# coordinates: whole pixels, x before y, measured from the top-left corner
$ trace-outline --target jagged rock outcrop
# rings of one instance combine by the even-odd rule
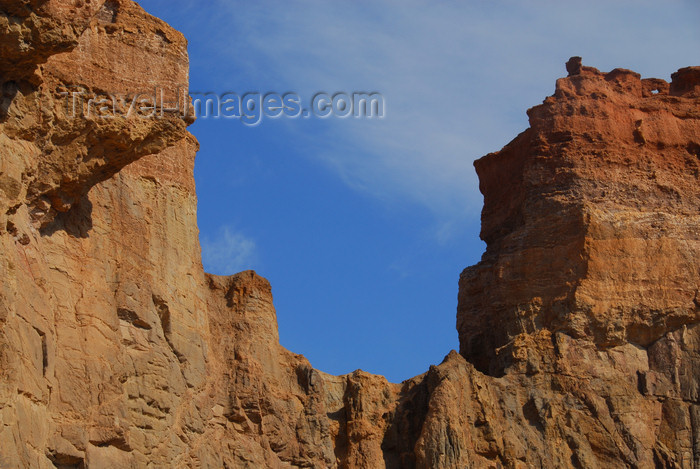
[[[481,263],[465,270],[461,277],[458,322],[462,354],[484,371],[498,374],[507,366],[508,344],[520,334],[529,334],[544,329],[586,339],[603,348],[628,343],[647,347],[673,329],[700,322],[698,299],[700,284],[700,188],[698,177],[700,166],[700,68],[687,68],[676,72],[670,85],[660,80],[641,80],[637,73],[620,69],[604,74],[588,66],[557,82],[555,94],[528,112],[531,126],[501,151],[484,157],[475,163],[485,199],[481,236],[488,244]],[[487,327],[495,322],[502,327]]]
[[[0,0],[0,130],[0,424],[0,467],[218,467],[413,468],[516,467],[698,467],[700,463],[700,374],[699,276],[700,242],[700,68],[680,69],[669,83],[618,70],[605,74],[572,60],[554,95],[530,112],[531,127],[500,151],[476,162],[485,199],[482,235],[488,246],[481,263],[465,271],[460,280],[458,323],[461,348],[422,375],[397,385],[359,370],[347,376],[329,376],[279,345],[270,284],[251,271],[227,277],[205,275],[200,261],[193,168],[197,143],[185,129],[192,119],[175,111],[149,118],[103,119],[82,102],[76,119],[66,104],[69,93],[134,95],[160,86],[167,91],[187,88],[187,55],[184,37],[128,0]]]

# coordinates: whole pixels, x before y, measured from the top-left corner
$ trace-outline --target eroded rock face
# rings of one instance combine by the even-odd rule
[[[501,374],[508,363],[508,344],[518,336],[542,330],[559,331],[607,347],[629,343],[647,347],[671,330],[700,321],[697,299],[700,286],[700,157],[700,103],[697,92],[700,67],[679,70],[670,85],[660,80],[643,80],[634,72],[618,69],[606,74],[585,66],[575,74],[558,80],[555,95],[529,111],[530,128],[499,152],[486,156],[475,163],[485,200],[481,236],[488,244],[481,263],[465,270],[460,279],[458,326],[462,354],[484,371]]]
[[[77,2],[73,0],[0,0],[0,54],[3,59],[0,65],[0,71],[4,77],[12,79],[32,79],[38,65],[45,63],[49,57],[58,53],[71,51],[78,43],[80,37],[95,14],[101,10],[117,3],[112,0],[93,0]]]
[[[698,281],[699,68],[682,69],[671,80],[643,80],[628,70],[603,74],[574,60],[568,65],[570,76],[558,82],[556,94],[530,112],[532,127],[499,152],[476,162],[485,198],[482,236],[489,246],[481,263],[462,274],[458,318],[462,355],[453,352],[426,373],[398,385],[359,370],[346,376],[329,376],[280,346],[270,284],[251,271],[225,277],[204,274],[200,259],[193,174],[197,142],[185,131],[189,120],[174,112],[157,119],[71,119],[62,94],[76,88],[92,93],[136,93],[160,86],[168,89],[187,88],[187,56],[184,38],[129,0],[0,0],[0,129],[0,406],[0,467],[186,467],[443,468],[488,467],[697,467],[700,460]]]
[[[251,272],[224,278],[204,275],[197,233],[193,169],[197,142],[185,130],[189,120],[173,112],[156,119],[73,118],[66,104],[75,88],[85,94],[150,92],[155,85],[168,91],[187,88],[188,69],[185,38],[129,1],[81,2],[89,10],[62,8],[74,2],[3,2],[2,14],[12,18],[11,27],[2,28],[2,47],[17,54],[6,53],[8,71],[1,74],[4,89],[0,121],[0,241],[2,245],[0,304],[0,467],[335,467],[339,458],[373,461],[381,456],[382,428],[373,429],[378,408],[365,415],[361,405],[374,406],[373,399],[350,401],[346,387],[396,390],[385,379],[358,372],[348,377],[329,377],[313,369],[305,359],[279,347],[275,313],[269,283]],[[394,395],[376,391],[389,406]],[[372,450],[355,450],[370,439]],[[65,34],[49,44],[57,29]],[[85,24],[68,17],[81,14]],[[347,418],[344,408],[355,409]]]
[[[207,328],[206,298],[198,289],[205,282],[198,254],[194,186],[191,175],[196,141],[186,133],[186,122],[176,116],[147,120],[70,119],[63,92],[73,86],[112,92],[128,92],[137,86],[148,86],[147,77],[187,86],[187,58],[184,38],[131,2],[80,2],[16,2],[1,11],[6,15],[24,15],[39,30],[19,39],[22,54],[1,81],[14,83],[14,93],[0,121],[0,238],[2,246],[0,305],[2,381],[0,387],[2,462],[8,467],[41,467],[90,465],[94,467],[139,467],[147,462],[176,458],[185,446],[170,433],[179,403],[204,382],[207,347],[204,339]],[[171,36],[170,42],[152,40],[161,29]],[[3,30],[3,44],[11,48],[6,37],[14,37],[12,28]],[[167,76],[158,76],[157,64],[167,64]],[[64,31],[70,39],[45,42]],[[107,21],[103,15],[105,8],[115,13]]]

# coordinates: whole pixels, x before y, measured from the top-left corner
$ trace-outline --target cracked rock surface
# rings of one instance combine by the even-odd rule
[[[156,119],[71,118],[65,95],[76,89],[91,93],[138,93],[155,87],[188,89],[188,61],[184,37],[129,0],[0,0],[0,468],[64,468],[220,467],[241,468],[361,468],[700,467],[700,67],[680,69],[669,82],[618,69],[605,74],[572,59],[553,96],[529,111],[530,127],[501,150],[475,162],[485,200],[481,235],[488,247],[480,263],[465,270],[460,279],[457,321],[461,348],[421,375],[399,384],[358,370],[346,376],[331,376],[314,369],[305,358],[280,347],[270,283],[250,271],[224,277],[205,274],[200,261],[193,170],[198,143],[185,129],[191,121],[173,112]]]

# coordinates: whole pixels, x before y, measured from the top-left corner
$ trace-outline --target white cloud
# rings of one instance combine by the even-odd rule
[[[203,236],[201,240],[202,256],[205,271],[221,275],[230,275],[251,268],[256,261],[257,256],[256,251],[256,245],[253,240],[227,226],[219,229],[218,233],[213,239]]]
[[[632,68],[643,74],[667,78],[673,71],[696,60],[700,44],[698,5],[688,1],[670,0],[661,7],[658,1],[594,0],[587,2],[515,1],[493,2],[484,0],[431,2],[412,0],[372,2],[364,1],[320,1],[314,0],[254,2],[216,0],[220,19],[209,25],[220,53],[220,65],[210,71],[231,86],[244,83],[260,90],[297,91],[309,98],[315,91],[381,91],[386,99],[387,117],[381,121],[336,120],[320,125],[294,121],[288,124],[296,142],[305,142],[309,156],[317,158],[350,186],[390,202],[421,204],[432,211],[440,225],[475,216],[482,204],[472,160],[501,147],[527,127],[525,109],[541,102],[554,88],[554,79],[565,75],[564,62],[572,55],[583,55],[585,64],[607,70],[617,67]]]

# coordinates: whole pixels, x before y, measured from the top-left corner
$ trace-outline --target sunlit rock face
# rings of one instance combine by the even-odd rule
[[[606,74],[585,66],[557,82],[555,94],[529,111],[530,127],[498,153],[485,156],[475,163],[485,201],[481,236],[488,244],[482,262],[465,270],[460,279],[458,323],[461,353],[485,372],[500,374],[509,365],[509,345],[520,335],[542,331],[559,332],[590,341],[602,348],[631,343],[645,348],[672,330],[699,322],[698,293],[700,286],[700,171],[700,68],[687,68],[675,73],[670,84],[660,80],[643,80],[634,72],[618,69]]]
[[[91,465],[95,467],[126,467],[178,457],[187,446],[170,432],[189,394],[204,386],[206,374],[206,298],[201,292],[205,279],[200,264],[195,213],[196,203],[192,173],[197,142],[186,132],[186,121],[172,114],[160,119],[106,119],[72,116],[66,94],[81,89],[87,94],[147,91],[155,82],[167,87],[187,87],[188,63],[185,38],[162,22],[149,16],[131,1],[52,1],[2,2],[0,27],[1,49],[18,52],[4,57],[1,80],[11,91],[0,117],[0,242],[2,246],[0,305],[2,379],[0,386],[2,467],[42,467]]]
[[[329,376],[280,346],[270,283],[250,271],[226,277],[205,274],[200,261],[193,168],[197,142],[185,129],[192,119],[172,111],[157,118],[107,119],[95,115],[74,117],[66,103],[72,92],[134,94],[161,88],[172,94],[188,88],[188,61],[184,37],[128,0],[0,0],[0,278],[0,467],[395,468],[542,467],[696,467],[700,458],[699,418],[700,326],[696,326],[698,311],[700,103],[699,68],[682,69],[667,83],[620,70],[604,74],[572,60],[554,95],[530,111],[531,127],[502,150],[476,162],[485,199],[482,235],[489,247],[481,263],[461,275],[458,320],[461,348],[422,375],[397,385],[359,370],[346,376]]]

